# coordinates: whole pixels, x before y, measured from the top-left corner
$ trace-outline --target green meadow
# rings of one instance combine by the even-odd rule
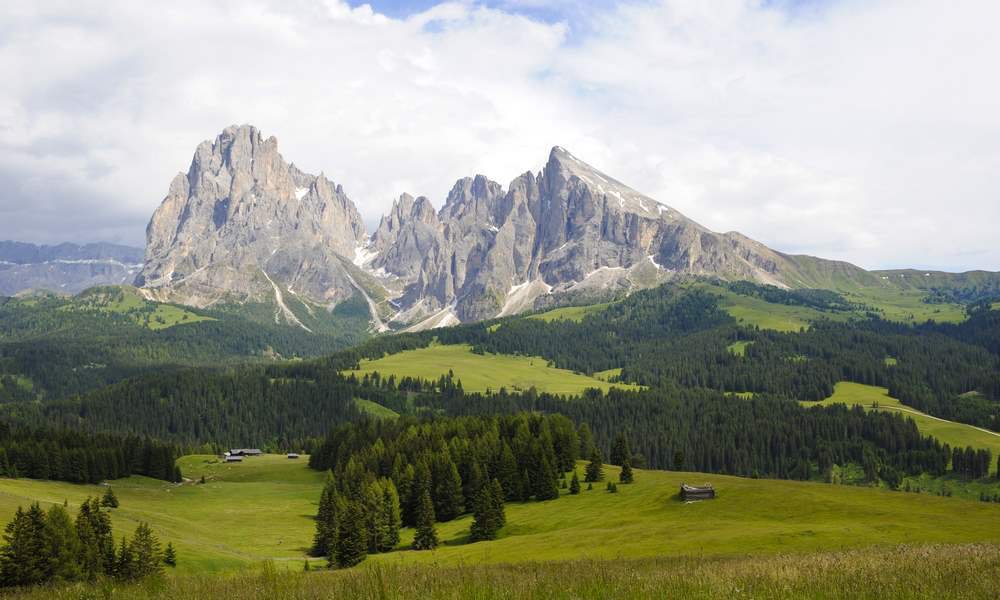
[[[354,401],[355,406],[361,411],[378,418],[395,418],[399,417],[399,413],[377,403],[372,401],[360,398],[355,398]]]
[[[746,349],[754,342],[750,341],[737,341],[727,346],[727,350],[731,353],[737,356],[741,356],[741,357],[746,355]]]
[[[526,390],[534,386],[537,390],[558,394],[579,394],[588,388],[597,388],[605,391],[612,386],[631,389],[637,389],[633,384],[612,384],[597,378],[549,366],[545,358],[505,355],[482,355],[473,353],[470,345],[447,345],[433,344],[428,347],[385,356],[381,359],[361,361],[359,370],[349,372],[359,376],[376,371],[383,375],[394,375],[398,378],[407,376],[417,378],[435,380],[451,371],[461,382],[466,391],[498,390],[502,387],[512,390]]]
[[[804,406],[828,405],[837,403],[862,406],[868,410],[872,410],[873,403],[877,403],[878,410],[887,410],[900,412],[906,416],[912,418],[922,433],[933,436],[953,447],[969,447],[990,449],[993,457],[1000,456],[1000,434],[971,426],[941,419],[926,414],[904,405],[899,400],[889,396],[886,388],[865,385],[849,382],[836,383],[834,394],[825,400],[818,402],[800,402]],[[997,469],[994,462],[993,470]]]
[[[558,320],[567,320],[576,322],[580,322],[588,314],[601,311],[608,307],[609,302],[591,305],[562,307],[529,316],[526,318],[542,320],[548,322]]]
[[[404,529],[399,550],[369,557],[366,563],[402,566],[413,564],[458,565],[654,557],[770,555],[835,550],[908,543],[968,543],[1000,540],[1000,505],[921,494],[909,494],[873,488],[636,469],[636,483],[620,486],[617,494],[608,493],[601,482],[577,495],[546,502],[511,503],[506,506],[508,524],[497,541],[468,543],[470,515],[437,526],[442,545],[434,552],[411,551],[412,531]],[[180,558],[177,574],[230,571],[272,560],[277,569],[302,570],[313,533],[313,520],[324,475],[308,469],[306,457],[291,461],[282,455],[266,455],[235,464],[220,463],[214,456],[187,456],[180,460],[187,482],[174,485],[136,476],[111,483],[122,505],[112,511],[116,534],[130,533],[139,521],[148,521],[162,541],[174,543]],[[38,501],[45,505],[67,501],[74,512],[83,499],[103,493],[103,486],[24,480],[0,480],[0,520],[8,521],[17,507]],[[676,494],[681,483],[714,483],[719,495],[715,501],[681,503]],[[606,477],[617,481],[617,467],[605,467]]]

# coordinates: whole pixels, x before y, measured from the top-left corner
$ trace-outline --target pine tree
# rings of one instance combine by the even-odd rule
[[[114,576],[122,580],[131,580],[137,578],[137,564],[126,536],[123,535],[115,562]]]
[[[470,529],[471,539],[475,541],[496,539],[498,532],[506,523],[504,503],[504,493],[498,480],[493,478],[492,482],[484,483],[476,499],[473,522]]]
[[[383,522],[385,529],[381,536],[381,545],[377,550],[380,552],[387,552],[392,550],[399,543],[401,522],[400,502],[398,493],[395,486],[391,480],[385,480],[383,487],[383,491],[381,507],[383,514]]]
[[[619,477],[619,481],[622,483],[627,484],[633,483],[634,479],[633,471],[631,465],[631,460],[627,457],[622,464],[622,466]]]
[[[619,433],[616,437],[612,445],[611,453],[609,458],[609,462],[614,465],[624,465],[624,461],[631,458],[631,452],[629,447],[629,443],[627,437],[623,433]]]
[[[19,507],[12,521],[6,526],[3,545],[0,549],[0,582],[5,586],[18,586],[31,585],[44,582],[50,571],[49,556],[46,550],[45,521],[45,514],[36,502],[26,511]]]
[[[438,540],[437,533],[434,526],[435,519],[433,503],[430,496],[429,492],[425,491],[421,499],[420,505],[416,517],[416,531],[413,546],[415,550],[428,550],[436,548],[438,544]]]
[[[172,567],[176,567],[177,563],[176,551],[172,545],[169,541],[164,552],[163,562],[168,566]],[[308,559],[306,562],[308,568]]]
[[[141,522],[134,532],[132,540],[129,546],[134,564],[134,577],[141,578],[162,572],[163,555],[159,541],[147,523]]]
[[[499,528],[506,526],[505,498],[505,493],[498,479],[493,479],[491,486],[493,506],[494,511]]]
[[[536,499],[540,501],[555,499],[559,497],[559,491],[556,474],[547,456],[544,453],[537,470],[536,474],[534,494]]]
[[[569,493],[572,495],[576,495],[580,493],[581,489],[578,473],[574,469],[569,488]]]
[[[79,547],[79,541],[72,520],[64,507],[60,505],[53,505],[46,514],[45,527],[46,546],[50,564],[49,579],[56,581],[74,581],[81,578],[82,573],[78,563]]]
[[[440,466],[440,479],[437,483],[434,496],[435,508],[435,514],[438,521],[444,522],[452,520],[462,513],[462,481],[455,464],[451,460],[446,458]]]
[[[102,498],[101,502],[101,506],[111,508],[119,508],[119,502],[113,491],[112,487],[108,487],[105,493]]]
[[[589,463],[586,468],[585,475],[585,482],[597,482],[603,480],[603,465],[600,451],[594,448],[591,454]]]
[[[339,525],[339,531],[335,551],[335,562],[339,568],[348,568],[354,566],[366,559],[368,547],[366,522],[363,508],[359,502],[354,500],[349,500],[346,505],[346,509]]]
[[[592,433],[587,423],[583,423],[578,427],[579,449],[578,456],[583,457],[590,456],[594,448]]]
[[[487,540],[494,539],[498,528],[496,524],[495,517],[492,510],[492,491],[490,486],[484,484],[481,488],[475,500],[474,509],[474,517],[470,529],[470,538],[474,541]]]
[[[310,554],[314,556],[330,556],[337,537],[338,516],[337,512],[338,506],[339,494],[332,476],[327,478],[327,480],[321,494],[316,522],[316,530]]]

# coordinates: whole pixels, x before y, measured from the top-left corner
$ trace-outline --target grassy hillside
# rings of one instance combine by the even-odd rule
[[[140,326],[155,330],[160,330],[179,325],[214,320],[212,317],[194,312],[178,305],[164,304],[149,301],[142,297],[136,288],[129,286],[114,286],[88,289],[58,309],[69,311],[88,311],[125,316]]]
[[[452,371],[466,391],[498,390],[502,387],[512,390],[525,390],[534,387],[540,391],[562,394],[578,394],[588,388],[609,389],[612,385],[603,380],[548,366],[545,358],[503,355],[484,355],[472,353],[470,345],[449,345],[433,344],[425,348],[405,351],[375,360],[362,360],[358,371],[351,371],[359,376],[376,371],[383,375],[394,375],[398,378],[406,376],[434,380]],[[618,387],[636,389],[628,384],[613,384]]]
[[[834,394],[821,402],[801,402],[804,406],[827,405],[837,403],[862,406],[868,410],[872,409],[873,403],[877,403],[879,410],[887,410],[900,412],[909,417],[913,418],[921,432],[931,435],[952,446],[982,448],[990,449],[993,457],[1000,456],[1000,434],[971,426],[937,418],[908,407],[888,395],[888,389],[848,382],[841,382],[836,385]],[[996,471],[995,460],[992,469]]]
[[[183,576],[132,584],[100,587],[82,584],[33,590],[13,596],[20,599],[75,600],[82,598],[164,599],[209,598],[220,600],[296,600],[342,598],[365,600],[441,599],[514,600],[553,599],[580,600],[689,598],[822,599],[965,599],[996,598],[1000,592],[1000,546],[993,544],[921,545],[762,557],[756,556],[591,560],[503,565],[463,565],[458,567],[369,565],[347,571],[277,573],[269,565],[227,577]]]
[[[566,320],[577,322],[581,321],[587,314],[603,310],[609,306],[609,302],[589,305],[564,307],[553,309],[548,311],[528,316],[529,319],[537,319],[545,321]]]
[[[467,544],[470,516],[437,526],[443,546],[432,552],[407,551],[413,532],[405,529],[399,551],[370,557],[366,564],[403,565],[421,563],[444,565],[629,557],[770,555],[903,543],[1000,541],[1000,505],[876,489],[803,482],[745,479],[718,475],[637,470],[635,484],[619,486],[619,494],[609,494],[600,483],[578,495],[542,503],[507,504],[508,524],[497,541]],[[188,456],[179,461],[189,482],[177,486],[136,476],[112,483],[122,506],[112,512],[117,534],[131,531],[139,520],[148,521],[163,541],[172,541],[179,551],[179,573],[232,570],[270,559],[282,567],[300,570],[313,534],[313,520],[324,474],[308,469],[305,456],[297,461],[271,454],[226,466],[210,456]],[[46,504],[68,501],[73,511],[85,497],[102,493],[104,487],[28,480],[0,480],[0,520],[8,521],[17,507],[36,500]],[[710,480],[720,493],[717,500],[686,504],[675,498],[681,482],[699,483]],[[617,479],[617,468],[606,467],[607,477]]]

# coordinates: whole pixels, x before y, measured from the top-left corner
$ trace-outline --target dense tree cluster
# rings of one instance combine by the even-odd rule
[[[175,462],[182,450],[177,446],[134,436],[127,437],[101,434],[92,435],[70,430],[14,429],[0,422],[0,477],[20,477],[56,480],[78,483],[94,483],[136,474],[176,482],[181,480],[181,473]]]
[[[418,529],[415,545],[418,549],[436,546],[433,523],[451,520],[469,511],[474,514],[471,539],[494,539],[506,521],[504,506],[505,501],[549,500],[559,497],[559,476],[573,468],[581,443],[574,423],[564,416],[520,413],[515,415],[425,419],[403,418],[394,421],[366,420],[336,428],[310,458],[310,467],[332,471],[321,498],[313,554],[331,557],[331,563],[348,567],[362,558],[357,551],[363,546],[366,553],[387,551],[397,544],[400,524]]]
[[[952,469],[955,473],[963,475],[972,479],[979,479],[987,477],[989,474],[992,459],[991,452],[987,449],[975,449],[971,447],[966,447],[965,449],[955,448],[952,451]]]
[[[74,523],[64,505],[54,505],[46,512],[36,502],[26,510],[19,507],[14,517],[6,526],[0,551],[0,583],[4,586],[21,586],[45,583],[96,579],[106,577],[122,580],[135,580],[161,572],[165,559],[159,541],[147,524],[140,523],[130,540],[124,535],[116,548],[110,517],[95,497],[82,503]],[[176,555],[171,547],[171,561],[176,565]]]

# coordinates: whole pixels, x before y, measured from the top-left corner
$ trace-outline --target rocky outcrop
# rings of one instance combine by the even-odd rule
[[[611,293],[654,285],[676,274],[694,274],[749,279],[782,285],[780,271],[787,262],[781,255],[739,234],[716,234],[667,207],[591,167],[562,148],[555,147],[540,174],[526,173],[513,180],[508,190],[482,176],[458,180],[435,219],[426,207],[415,213],[411,197],[403,196],[383,222],[371,245],[373,267],[402,280],[406,289],[400,299],[399,319],[408,322],[423,315],[435,318],[446,308],[463,322],[531,309],[540,296],[587,291]]]
[[[167,195],[148,224],[145,264],[138,282],[152,297],[203,307],[222,300],[276,303],[276,318],[295,323],[284,301],[290,294],[318,304],[334,304],[358,292],[348,270],[349,259],[366,234],[359,212],[340,186],[323,176],[307,174],[287,163],[278,152],[275,137],[265,139],[257,129],[249,125],[227,127],[215,140],[199,144],[188,172],[176,175]]]

